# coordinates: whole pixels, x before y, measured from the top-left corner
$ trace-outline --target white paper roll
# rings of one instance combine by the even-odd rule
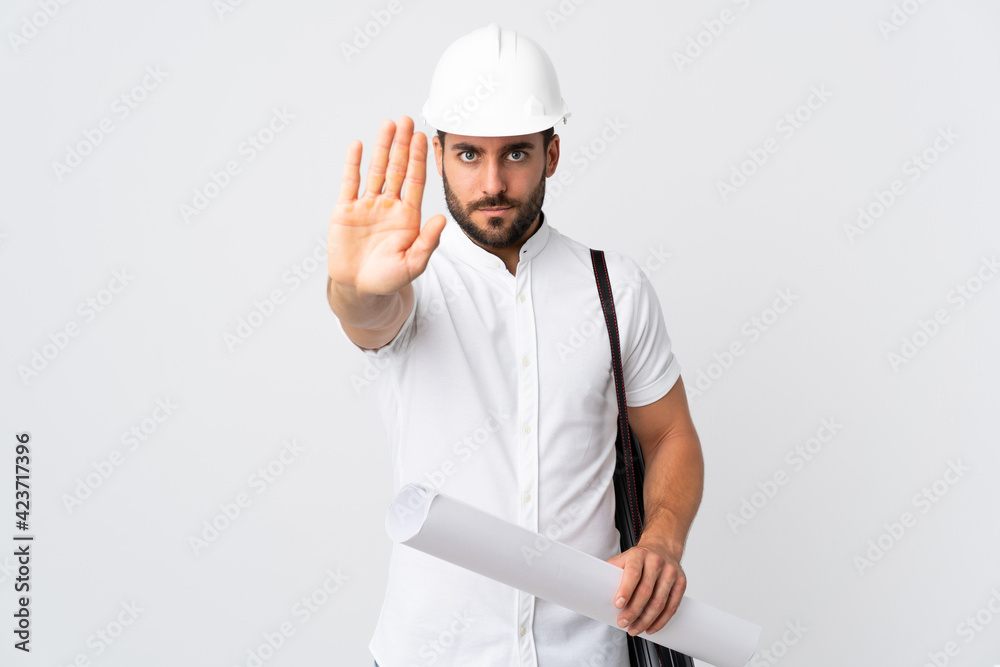
[[[617,628],[618,609],[613,605],[613,597],[621,581],[622,568],[499,518],[421,484],[408,484],[399,491],[387,512],[386,529],[391,539]],[[742,667],[750,660],[757,646],[761,627],[721,610],[684,596],[677,611],[665,627],[652,634],[640,633],[640,637],[719,667]]]

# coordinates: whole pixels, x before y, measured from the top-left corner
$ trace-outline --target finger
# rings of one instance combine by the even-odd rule
[[[409,153],[409,147],[413,130],[413,121],[407,116],[402,116],[397,127],[385,179],[385,196],[392,198],[399,198],[400,192],[406,172]]]
[[[671,568],[664,568],[656,580],[648,600],[641,613],[629,627],[629,634],[636,635],[653,627],[655,623],[663,622],[657,629],[667,622],[661,617],[670,598],[671,591],[675,584],[676,578],[676,572]]]
[[[636,635],[642,628],[636,629],[636,622],[647,606],[653,594],[657,580],[658,574],[646,561],[642,571],[642,575],[626,605],[619,616],[628,622],[629,634]],[[655,614],[649,620],[655,619]]]
[[[619,627],[625,627],[632,619],[636,617],[641,606],[637,610],[633,602],[633,596],[641,579],[643,558],[639,557],[629,558],[625,564],[622,579],[618,590],[615,596],[615,607],[628,603],[619,615]]]
[[[677,611],[681,603],[686,587],[686,580],[682,574],[675,581],[670,591],[668,599],[663,611],[657,619],[646,629],[647,633],[657,632],[665,626]]]
[[[418,132],[413,135],[410,143],[409,158],[409,163],[406,171],[405,188],[403,195],[403,201],[412,207],[419,209],[422,203],[422,198],[426,181],[427,144],[426,136],[423,132]]]
[[[363,197],[373,198],[381,194],[392,140],[396,125],[390,120],[385,120],[380,126],[368,171],[366,190]]]
[[[362,143],[358,140],[354,140],[349,144],[342,177],[341,189],[338,201],[345,202],[352,201],[357,198],[358,190],[360,183],[360,174],[359,170],[360,166],[362,151]]]
[[[619,587],[613,598],[613,602],[618,609],[623,608],[626,603],[634,585],[628,585],[625,578],[625,572],[623,572]],[[630,559],[628,551],[621,553],[606,561],[615,565],[620,568],[625,569]]]

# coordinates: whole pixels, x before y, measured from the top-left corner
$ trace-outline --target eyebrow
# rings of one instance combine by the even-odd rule
[[[500,148],[500,153],[505,153],[517,150],[531,149],[535,149],[535,143],[528,141],[522,141],[506,144]],[[483,148],[467,142],[462,142],[453,145],[452,150],[464,152],[465,151],[484,152]]]

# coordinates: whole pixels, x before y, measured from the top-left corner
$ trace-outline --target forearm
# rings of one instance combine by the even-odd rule
[[[376,348],[388,342],[398,331],[413,307],[414,296],[412,284],[407,284],[397,292],[389,295],[360,293],[352,287],[335,283],[328,278],[327,296],[329,305],[342,324],[345,330],[353,340],[364,347]]]
[[[654,448],[652,456],[645,460],[644,495],[645,519],[641,541],[656,541],[664,545],[680,561],[689,530],[700,505],[703,490],[704,464],[700,443],[696,432],[686,430],[666,437]]]

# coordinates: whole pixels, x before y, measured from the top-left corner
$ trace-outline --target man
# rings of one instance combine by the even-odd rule
[[[439,133],[433,138],[436,164],[457,230],[439,213],[420,225],[427,156],[426,138],[407,116],[381,123],[360,197],[361,142],[350,143],[339,198],[330,224],[328,301],[349,340],[383,369],[377,383],[392,454],[395,490],[410,482],[423,483],[495,515],[616,564],[624,570],[614,602],[621,611],[618,624],[631,634],[662,629],[676,610],[687,584],[680,562],[686,537],[702,496],[703,464],[700,444],[689,413],[680,373],[652,286],[634,261],[618,252],[605,253],[618,317],[629,422],[642,446],[646,469],[644,499],[646,522],[638,545],[619,555],[613,480],[617,408],[609,342],[588,249],[558,232],[542,211],[546,179],[556,172],[561,144],[552,127],[569,116],[549,57],[531,40],[493,24],[453,42],[438,63],[423,116]],[[420,665],[629,665],[625,633],[404,546],[394,544],[385,599],[370,650],[381,667]]]

